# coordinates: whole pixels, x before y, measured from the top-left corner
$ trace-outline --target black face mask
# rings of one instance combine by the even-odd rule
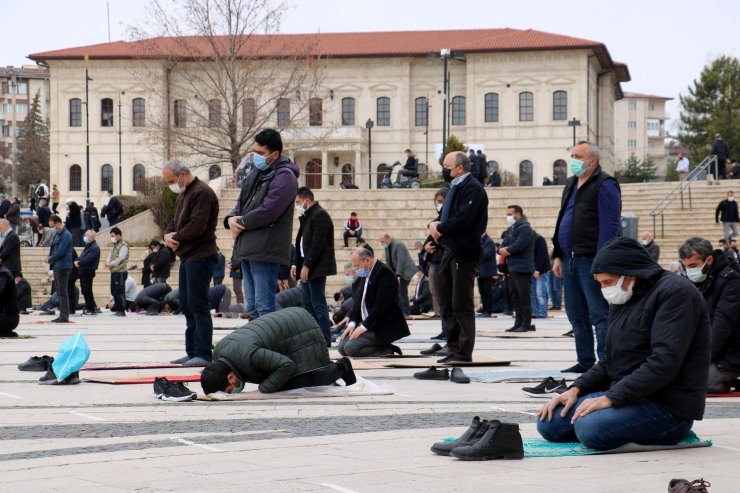
[[[449,169],[445,168],[443,168],[442,175],[444,181],[449,183],[452,181],[451,172]]]

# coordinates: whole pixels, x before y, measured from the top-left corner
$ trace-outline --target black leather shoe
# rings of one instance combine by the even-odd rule
[[[445,456],[449,456],[451,451],[458,447],[473,445],[474,444],[483,437],[489,426],[489,421],[481,419],[477,416],[474,417],[470,426],[460,437],[453,441],[449,442],[437,442],[432,445],[431,451],[436,454]]]
[[[562,336],[569,337],[574,337],[573,330],[570,330],[565,333],[562,334]]]
[[[456,353],[452,355],[452,359],[449,361],[453,363],[456,362],[463,362],[468,363],[472,362],[472,357],[470,357],[463,355],[459,353]]]
[[[450,378],[448,369],[437,369],[434,365],[428,369],[424,371],[414,373],[414,378],[422,380],[449,380]]]
[[[514,329],[510,332],[515,332],[519,333],[523,332],[536,331],[536,327],[533,325],[528,326],[530,327],[521,326]]]
[[[472,445],[456,447],[451,451],[451,455],[456,458],[464,460],[518,459],[523,459],[524,455],[522,440],[518,425],[510,423],[498,423],[489,425],[488,429],[481,439]]]
[[[46,355],[40,357],[38,356],[32,356],[26,361],[18,365],[18,370],[23,371],[43,371],[45,372],[51,369],[51,365],[53,364],[54,358]]]
[[[455,354],[449,354],[438,360],[437,359],[437,363],[446,363],[454,359]]]
[[[504,330],[507,332],[514,332],[521,326],[518,324],[513,325],[515,326],[509,327],[511,328]]]
[[[68,319],[64,319],[60,317],[57,318],[52,320],[51,323],[69,323],[69,321]]]
[[[451,371],[450,377],[450,381],[457,383],[465,384],[470,383],[470,378],[465,374],[461,368],[455,367]]]
[[[355,384],[357,380],[350,359],[346,357],[344,357],[335,362],[340,366],[342,370],[341,378],[344,382],[346,386],[349,386]]]
[[[444,331],[442,332],[436,336],[431,338],[431,340],[446,340],[446,336],[444,332]]]
[[[444,349],[437,343],[436,343],[428,349],[419,351],[421,352],[419,353],[426,356],[433,355],[438,351]]]
[[[561,369],[561,373],[584,373],[590,369],[584,366],[579,363],[577,363],[577,364],[569,368],[562,370]]]
[[[392,354],[398,354],[399,356],[403,356],[402,350],[396,345],[391,344],[390,346],[392,350]]]
[[[433,353],[435,356],[444,357],[445,357],[451,354],[449,347],[445,345],[445,346],[438,350]]]

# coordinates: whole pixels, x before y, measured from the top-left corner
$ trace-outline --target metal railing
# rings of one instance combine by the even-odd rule
[[[661,228],[661,238],[665,238],[664,227],[664,210],[679,196],[681,203],[681,208],[685,210],[684,191],[686,189],[688,196],[688,210],[692,209],[691,183],[696,180],[702,173],[713,172],[716,181],[717,177],[717,155],[709,155],[697,166],[666,195],[650,213],[653,223],[653,232],[656,232],[656,225],[657,217],[660,216]]]

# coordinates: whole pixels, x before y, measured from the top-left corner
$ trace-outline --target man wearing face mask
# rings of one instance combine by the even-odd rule
[[[100,259],[100,249],[95,239],[95,235],[93,230],[89,229],[84,233],[83,240],[85,246],[76,264],[79,270],[80,288],[85,300],[85,308],[81,315],[98,315],[98,310],[93,291],[93,282]]]
[[[660,252],[660,247],[655,242],[652,233],[649,231],[644,231],[639,235],[640,239],[640,244],[647,250],[651,257],[655,262],[659,262]]]
[[[7,219],[0,219],[0,263],[10,270],[13,276],[21,272],[21,259],[20,240],[17,234],[14,232],[10,223]]]
[[[209,286],[217,263],[216,228],[219,210],[218,198],[209,185],[192,174],[186,164],[176,159],[165,164],[163,171],[163,178],[173,192],[178,194],[174,218],[165,230],[164,245],[173,250],[180,259],[178,286],[179,308],[186,320],[185,343],[186,355],[171,362],[187,365],[209,363],[212,359],[212,346],[213,326],[208,299]]]
[[[716,224],[722,223],[725,241],[729,243],[732,238],[738,235],[738,223],[740,223],[740,216],[738,212],[738,205],[735,201],[734,192],[728,190],[726,199],[721,201],[718,205],[715,211],[715,218]]]
[[[705,298],[711,324],[711,362],[707,387],[708,393],[724,393],[730,391],[731,383],[740,376],[740,268],[720,250],[713,250],[711,242],[702,238],[696,237],[687,240],[679,249],[679,256],[685,268],[685,275],[699,290]]]
[[[326,277],[337,274],[334,247],[334,231],[332,218],[315,200],[313,193],[308,187],[300,187],[295,200],[295,210],[299,217],[299,228],[296,238],[296,263],[291,268],[291,278],[301,280],[302,303],[304,308],[316,319],[326,340],[327,346],[331,346],[331,323],[325,295]]]
[[[429,231],[434,240],[446,247],[438,271],[438,293],[443,329],[447,337],[447,348],[442,352],[440,362],[458,361],[467,362],[472,361],[472,354],[475,343],[475,311],[474,300],[475,270],[480,257],[481,249],[480,239],[487,226],[488,216],[488,198],[481,184],[470,175],[471,162],[463,152],[451,152],[445,156],[443,163],[443,178],[452,183],[438,220],[429,224]]]
[[[49,226],[53,236],[49,254],[46,261],[50,266],[50,269],[53,273],[59,299],[59,317],[51,321],[54,323],[69,323],[70,299],[67,287],[68,286],[70,273],[73,266],[73,241],[71,233],[65,228],[62,219],[57,215],[52,215],[49,220]]]
[[[599,285],[591,275],[591,265],[595,256],[604,244],[617,236],[621,212],[621,192],[617,181],[603,170],[599,164],[600,150],[596,145],[583,141],[572,148],[570,166],[573,176],[568,179],[564,188],[553,240],[553,274],[564,280],[566,312],[573,331],[576,346],[577,364],[562,371],[582,373],[595,364],[597,354],[600,360],[605,356],[605,343],[607,324],[608,306],[600,292]],[[594,328],[596,339],[596,353],[594,349]]]
[[[629,443],[652,445],[668,445],[677,443],[686,436],[694,421],[702,419],[705,406],[706,384],[710,359],[710,326],[707,310],[698,291],[684,278],[662,269],[636,241],[628,238],[615,238],[602,248],[592,261],[592,272],[601,289],[602,294],[611,304],[606,348],[607,356],[578,378],[568,390],[552,399],[538,412],[537,429],[545,439],[555,442],[571,442],[577,440],[589,447],[599,450],[613,449]]]
[[[379,242],[385,251],[386,265],[396,273],[399,285],[399,304],[404,315],[408,316],[410,312],[408,293],[408,288],[411,280],[415,272],[415,263],[405,244],[400,240],[392,238],[387,232],[382,232],[379,237]]]
[[[110,284],[110,291],[114,301],[114,304],[111,310],[115,316],[126,317],[125,286],[128,275],[127,272],[127,265],[129,254],[128,244],[122,238],[122,231],[117,227],[110,228],[110,239],[112,244],[112,248],[105,263],[105,267],[109,269],[111,273]]]
[[[515,316],[514,326],[506,330],[510,332],[523,332],[532,331],[536,328],[531,324],[532,316],[532,307],[531,292],[532,276],[535,269],[534,262],[534,238],[533,231],[521,207],[517,205],[512,205],[507,208],[507,222],[511,224],[497,253],[506,259],[506,265],[508,270],[512,300]]]
[[[441,312],[439,306],[438,294],[437,273],[444,251],[444,247],[436,242],[430,234],[424,241],[424,250],[426,254],[425,258],[427,266],[427,272],[429,279],[429,286],[432,298],[433,309],[435,316],[439,316]],[[434,202],[436,213],[436,221],[440,220],[442,208],[449,188],[441,188],[434,194]],[[443,339],[445,336],[443,331],[437,338]]]
[[[282,154],[284,144],[278,131],[271,129],[263,129],[255,137],[253,161],[254,166],[245,179],[234,209],[224,218],[224,226],[231,230],[235,255],[241,261],[247,312],[253,319],[276,310],[275,298],[278,282],[279,266],[291,267],[291,243],[293,219],[299,169],[290,159]]]

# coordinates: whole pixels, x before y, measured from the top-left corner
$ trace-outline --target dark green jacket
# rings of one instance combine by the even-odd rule
[[[226,336],[216,345],[213,355],[214,361],[221,361],[227,364],[237,375],[241,381],[259,384],[259,390],[264,393],[272,393],[280,390],[292,376],[331,364],[325,338],[313,317],[305,309],[293,307],[280,310],[260,317]]]

